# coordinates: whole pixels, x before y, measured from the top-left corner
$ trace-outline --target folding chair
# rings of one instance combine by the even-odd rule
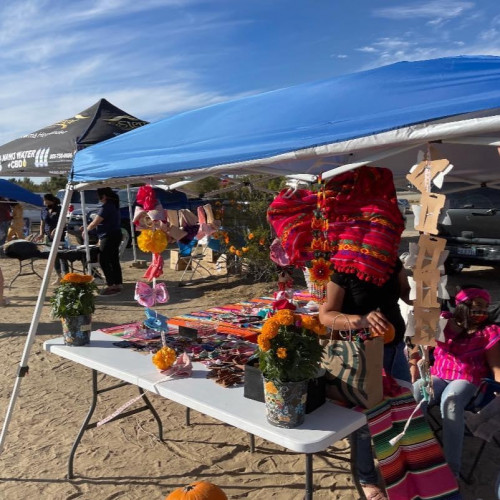
[[[475,417],[470,418],[470,414],[477,415],[495,398],[497,393],[500,394],[500,383],[488,378],[484,378],[481,383],[475,394],[471,399],[466,408],[466,415],[469,414],[469,419],[465,419],[465,438],[470,437],[481,439],[481,443],[477,449],[473,459],[472,465],[467,473],[460,472],[461,479],[467,484],[471,484],[474,473],[486,446],[490,442],[500,447],[500,435],[494,435],[489,439],[484,439],[484,430],[479,432],[471,425]],[[441,443],[440,434],[442,427],[441,421],[439,416],[434,415],[434,409],[439,408],[439,404],[434,404],[428,408],[427,414],[429,423],[436,437]],[[500,420],[500,411],[496,418]]]
[[[35,260],[40,259],[47,260],[49,255],[50,251],[40,251],[37,244],[33,242],[25,240],[13,240],[3,245],[3,252],[6,257],[17,259],[19,264],[19,269],[16,275],[12,279],[9,284],[9,290],[13,283],[21,276],[35,275],[42,279],[42,276],[35,270],[34,265]],[[24,272],[27,267],[28,271]]]
[[[212,272],[204,263],[204,258],[209,247],[210,238],[207,237],[201,240],[193,239],[190,243],[186,244],[179,241],[177,242],[179,249],[179,261],[184,263],[185,267],[179,281],[178,286],[182,286],[188,283],[192,280],[196,273],[200,274],[200,277],[208,277],[212,276]],[[186,283],[184,283],[184,278],[190,270],[191,273]]]

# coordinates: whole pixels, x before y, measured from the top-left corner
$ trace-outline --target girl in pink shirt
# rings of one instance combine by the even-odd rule
[[[490,295],[486,290],[476,287],[464,287],[455,297],[456,307],[444,330],[444,342],[438,342],[434,352],[434,363],[431,370],[434,393],[431,403],[439,403],[443,422],[443,446],[446,460],[457,477],[460,471],[464,429],[464,409],[480,385],[481,378],[493,376],[496,381],[500,381],[500,326],[490,324],[487,309],[490,303]],[[418,380],[413,387],[415,399],[419,402],[423,397],[423,380]]]

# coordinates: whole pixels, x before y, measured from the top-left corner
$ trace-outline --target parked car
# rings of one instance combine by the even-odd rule
[[[94,211],[100,207],[99,199],[97,195],[97,189],[92,189],[90,190],[85,190],[85,194],[84,194],[86,210],[88,212]],[[69,207],[68,208],[68,218],[71,214],[71,217],[73,217],[73,213],[79,216],[81,221],[81,213],[82,208],[81,201],[81,191],[73,191]],[[66,190],[62,189],[57,192],[56,196],[60,199],[61,203],[63,202],[65,191]]]
[[[398,204],[400,207],[400,211],[402,206],[404,210],[403,215],[411,213],[411,207],[408,199],[404,198],[398,198]]]
[[[32,231],[38,230],[41,220],[41,208],[30,205],[23,205],[23,215],[25,230],[25,236],[29,235]],[[39,195],[43,201],[44,193],[34,193]]]
[[[451,274],[471,265],[483,265],[500,266],[500,190],[487,187],[482,187],[446,194],[447,199],[443,216],[439,225],[439,235],[447,240],[446,248],[450,253],[446,263],[447,274]]]

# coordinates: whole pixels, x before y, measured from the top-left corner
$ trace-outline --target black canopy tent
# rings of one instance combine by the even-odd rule
[[[97,103],[85,110],[69,118],[62,120],[0,146],[0,175],[5,176],[36,176],[47,177],[53,175],[63,175],[69,172],[76,152],[86,147],[106,140],[147,124],[148,122],[137,118],[116,107],[105,99],[100,99]]]

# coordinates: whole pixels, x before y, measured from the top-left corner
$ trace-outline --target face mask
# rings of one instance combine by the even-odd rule
[[[479,313],[471,313],[471,320],[475,322],[476,323],[481,323],[485,322],[488,318],[488,314],[486,313],[481,312]]]

